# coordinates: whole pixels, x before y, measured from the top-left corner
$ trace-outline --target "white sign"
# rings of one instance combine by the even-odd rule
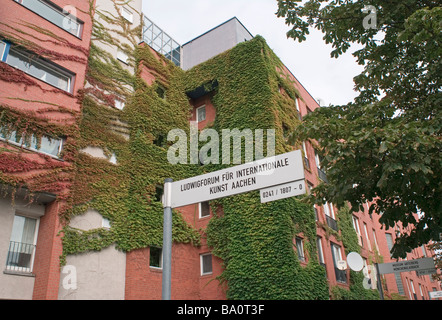
[[[238,194],[304,179],[304,171],[301,151],[297,150],[284,154],[275,156],[240,165],[171,183],[171,207],[174,208],[215,199]]]
[[[342,271],[347,269],[347,262],[344,260],[340,260],[338,261],[337,262],[337,267],[339,270],[343,270]]]
[[[421,258],[423,259],[407,260],[390,263],[380,264],[378,265],[380,274],[394,273],[414,271],[430,269],[434,269],[435,267],[434,262],[432,258]]]
[[[261,203],[264,203],[282,199],[299,195],[306,193],[305,186],[305,179],[300,180],[281,185],[275,186],[269,188],[261,189],[260,192]]]
[[[424,269],[417,270],[416,272],[418,276],[429,275],[435,274],[437,271],[435,267],[432,268]]]
[[[433,292],[429,292],[430,299],[431,298],[433,299],[442,298],[442,291],[431,291]]]

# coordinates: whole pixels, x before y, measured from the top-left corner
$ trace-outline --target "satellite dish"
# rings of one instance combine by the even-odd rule
[[[364,266],[362,257],[357,253],[356,252],[352,252],[347,255],[347,263],[351,270],[356,271],[360,271],[362,270]]]
[[[369,278],[370,276],[369,274],[369,270],[367,266],[363,266],[365,267],[362,269],[363,274],[365,278]]]
[[[372,288],[371,281],[371,279],[369,278],[365,278],[364,276],[363,282],[363,284],[362,282],[364,288],[367,289],[367,290]]]

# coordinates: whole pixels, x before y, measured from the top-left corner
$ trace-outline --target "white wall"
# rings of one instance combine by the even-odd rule
[[[45,214],[45,205],[34,204],[30,205],[27,201],[16,199],[13,202],[10,196],[3,197],[1,194],[0,199],[0,299],[13,299],[28,300],[32,299],[35,278],[34,278],[33,274],[13,272],[6,269],[6,262],[14,218],[17,213],[34,218],[39,218]]]
[[[90,252],[74,255],[68,255],[66,259],[66,264],[62,270],[60,277],[59,294],[59,300],[123,300],[125,288],[126,254],[116,249],[114,245],[97,252]],[[101,228],[103,219],[99,212],[94,210],[90,210],[83,215],[74,217],[70,222],[70,226],[84,231]]]

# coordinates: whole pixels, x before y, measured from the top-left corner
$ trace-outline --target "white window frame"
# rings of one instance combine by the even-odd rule
[[[371,243],[369,238],[368,231],[366,223],[364,223],[364,228],[365,236],[367,240],[367,244],[370,252],[372,250]]]
[[[317,247],[319,261],[320,263],[325,264],[324,256],[323,254],[322,239],[321,237],[317,237]]]
[[[76,37],[81,39],[81,37],[83,30],[84,22],[80,20],[66,10],[47,0],[35,0],[29,1],[29,3],[23,4],[23,0],[13,0],[20,4],[24,7],[38,15],[44,19],[55,25],[61,29]],[[37,12],[33,7],[28,5],[31,3],[35,3],[39,2],[46,6],[54,12],[58,14],[63,17],[63,21],[62,25],[50,19],[50,15],[45,15],[41,12]],[[78,26],[76,29],[76,33],[72,32],[67,27],[64,19],[68,19],[70,21],[66,24],[69,25],[72,23],[76,24]],[[70,6],[72,9],[76,9],[74,7]]]
[[[377,241],[376,232],[375,234],[375,229],[372,229],[373,236],[374,240],[374,242],[376,249],[378,252],[379,254],[380,250],[379,252],[379,247]]]
[[[335,219],[334,208],[333,210],[333,205],[327,202],[325,202],[325,204],[323,206],[325,215],[326,215],[334,219]]]
[[[202,203],[200,203],[202,202],[198,203],[199,216],[200,220],[201,218],[205,218],[210,217],[210,205],[209,207],[209,211],[208,215],[204,215],[203,217],[202,212]]]
[[[213,255],[210,253],[206,253],[204,254],[200,254],[200,266],[201,276],[213,274]],[[209,272],[204,272],[204,259],[202,258],[209,256],[211,257],[211,271]]]
[[[16,216],[24,217],[25,218],[32,219],[36,220],[35,228],[34,232],[33,243],[32,242],[33,247],[30,261],[30,265],[29,268],[17,267],[12,266],[8,265],[8,261],[6,261],[6,270],[9,271],[23,273],[32,273],[34,264],[36,247],[37,243],[40,220],[41,219],[34,216],[27,215],[20,212],[16,212],[14,216],[14,220]],[[11,232],[11,237],[9,238],[12,238],[12,229]],[[12,241],[11,239],[10,242]]]
[[[304,243],[302,238],[296,237],[295,240],[296,247],[297,249],[298,259],[302,262],[306,262],[306,259],[304,251]]]
[[[125,101],[119,99],[115,99],[115,108],[117,108],[119,110],[123,110],[125,106]]]
[[[206,105],[203,105],[197,108],[196,109],[196,122],[199,123],[205,121],[206,121],[207,117],[206,110],[207,112],[206,107]],[[204,109],[204,119],[200,120],[199,119],[199,111],[201,110]]]
[[[6,137],[2,137],[0,132],[0,141],[4,141],[10,144],[27,150],[34,151],[38,153],[44,154],[56,159],[60,159],[60,152],[61,154],[63,148],[64,140],[63,138],[55,138],[47,136],[42,136],[43,139],[43,137],[47,139],[56,140],[60,142],[58,149],[57,155],[54,155],[40,150],[31,146],[27,146],[24,141],[22,136],[19,141],[20,142],[16,142],[15,139],[10,139]],[[32,136],[28,138],[32,141],[36,139],[32,134]],[[14,132],[14,136],[16,134],[16,130],[9,133]],[[1,125],[0,128],[1,130]]]
[[[125,52],[120,49],[117,49],[117,51],[116,58],[120,61],[126,64],[128,64],[129,57]]]
[[[112,153],[109,159],[109,162],[112,164],[117,165],[118,163],[118,161],[115,153]]]
[[[360,229],[359,220],[356,216],[352,215],[352,218],[353,226],[358,237],[358,243],[362,248],[362,237]]]
[[[2,52],[0,56],[0,61],[2,61],[14,68],[23,72],[30,76],[51,86],[67,92],[72,93],[73,91],[73,86],[75,78],[75,74],[56,64],[50,61],[48,61],[38,56],[34,57],[34,53],[27,51],[21,49],[16,47],[11,49],[11,43],[0,40],[0,41],[4,46]],[[29,63],[30,65],[31,63],[35,66],[40,66],[47,69],[50,69],[52,75],[57,76],[61,79],[67,82],[66,89],[53,84],[38,77],[34,74],[30,73],[26,70],[24,70],[8,62],[8,58],[11,54],[11,52],[16,56],[20,56],[25,59],[30,56]]]
[[[125,7],[122,7],[121,13],[122,17],[131,23],[133,23],[133,15],[132,11],[131,11]]]
[[[110,220],[108,218],[102,217],[102,228],[109,229],[111,228]]]

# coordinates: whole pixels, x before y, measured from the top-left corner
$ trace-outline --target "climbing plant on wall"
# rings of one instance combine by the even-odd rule
[[[213,249],[213,253],[223,260],[225,269],[220,279],[228,282],[227,298],[232,299],[328,299],[328,287],[324,268],[318,264],[316,252],[316,228],[313,207],[294,198],[261,204],[258,191],[210,202],[215,215],[210,222],[206,231],[208,243]],[[282,72],[282,64],[269,48],[262,37],[258,36],[254,40],[238,45],[234,48],[186,72],[181,80],[185,85],[185,90],[189,91],[216,80],[217,86],[214,90],[212,102],[216,110],[216,119],[212,127],[220,132],[224,129],[276,129],[276,153],[283,153],[294,149],[285,139],[284,130],[291,131],[299,122],[294,99],[300,96],[288,78]],[[296,234],[303,236],[308,263],[300,263],[292,242]],[[210,171],[220,169],[223,165],[211,165],[204,166],[204,170]],[[281,94],[280,88],[284,89],[285,95]]]

